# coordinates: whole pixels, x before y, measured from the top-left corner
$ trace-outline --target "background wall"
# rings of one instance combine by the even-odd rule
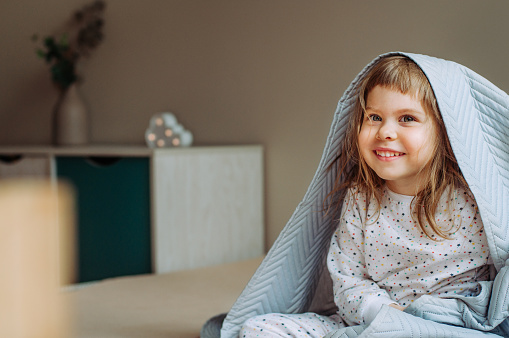
[[[335,1],[273,0],[107,0],[105,40],[81,69],[85,79],[81,91],[90,108],[92,125],[92,143],[144,144],[144,132],[150,118],[155,112],[170,111],[195,135],[195,145],[264,144],[266,151],[266,217],[268,247],[272,244],[303,196],[318,164],[338,99],[357,73],[376,56],[387,51],[398,50],[428,54],[459,62],[481,74],[507,92],[509,88],[509,23],[507,16],[509,5],[508,1],[447,0],[409,1],[395,0]],[[50,34],[62,27],[72,12],[88,2],[80,0],[1,0],[0,5],[0,145],[29,144],[50,144],[51,111],[58,94],[50,83],[48,67],[35,56],[31,34]]]

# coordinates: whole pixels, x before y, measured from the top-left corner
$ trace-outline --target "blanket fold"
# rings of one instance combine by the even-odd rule
[[[360,326],[347,327],[328,334],[324,338],[357,338],[380,337],[405,338],[417,336],[420,337],[447,338],[451,337],[464,338],[487,337],[500,337],[499,334],[474,330],[456,326],[447,325],[413,316],[405,312],[384,305],[382,309],[373,322],[368,326]]]

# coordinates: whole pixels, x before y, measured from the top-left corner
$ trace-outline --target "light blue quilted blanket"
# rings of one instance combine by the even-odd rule
[[[422,55],[402,53],[390,53],[407,55],[421,67],[432,85],[445,123],[452,147],[463,174],[476,198],[487,236],[490,250],[497,272],[494,282],[482,282],[482,291],[478,296],[443,299],[423,295],[404,312],[385,306],[369,326],[351,326],[332,333],[327,337],[448,337],[509,336],[509,274],[509,110],[509,96],[494,85],[468,68],[453,62]],[[335,226],[331,219],[325,219],[320,212],[324,198],[333,185],[335,172],[326,170],[336,156],[348,123],[360,81],[376,59],[353,80],[339,102],[320,164],[306,194],[255,274],[228,314],[222,326],[221,337],[236,337],[243,322],[253,316],[272,312],[293,313],[307,312],[317,292],[324,292],[320,281],[331,236]]]

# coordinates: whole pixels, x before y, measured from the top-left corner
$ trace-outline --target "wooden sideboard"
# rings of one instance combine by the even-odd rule
[[[0,147],[0,185],[3,179],[17,177],[50,179],[56,186],[62,179],[70,182],[74,187],[77,203],[78,282],[83,282],[124,275],[151,273],[161,273],[207,266],[257,257],[263,254],[264,246],[263,164],[263,150],[261,146],[234,146],[151,149],[144,147],[103,146],[71,147]]]

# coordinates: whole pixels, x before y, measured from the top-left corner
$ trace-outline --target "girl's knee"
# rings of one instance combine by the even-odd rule
[[[252,333],[263,331],[267,322],[266,318],[264,318],[268,315],[260,315],[258,316],[252,317],[245,321],[242,326],[241,328],[239,337],[249,337],[249,334],[254,334]]]

